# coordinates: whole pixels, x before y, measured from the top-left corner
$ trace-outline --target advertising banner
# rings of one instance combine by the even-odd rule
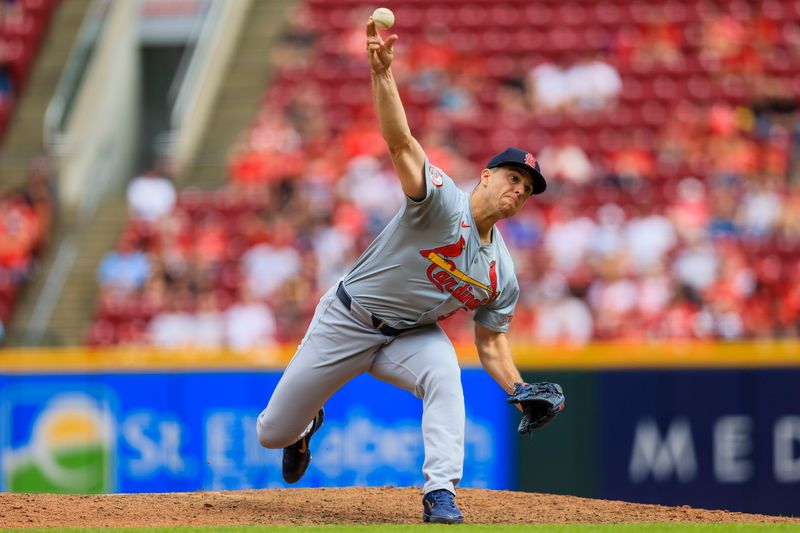
[[[598,497],[631,501],[800,516],[800,368],[775,369],[603,372],[598,375],[598,409],[600,484]]]
[[[255,434],[256,417],[265,406],[281,374],[273,371],[185,371],[177,373],[161,372],[116,372],[89,374],[0,374],[0,490],[40,492],[151,492],[286,487],[281,476],[281,450],[263,450]],[[326,423],[312,443],[313,462],[298,487],[366,485],[422,486],[423,443],[420,426],[422,403],[409,393],[364,375],[344,386],[326,405]],[[513,437],[508,430],[513,409],[506,405],[504,392],[481,370],[467,369],[462,373],[467,409],[466,456],[463,486],[499,489],[513,489]]]

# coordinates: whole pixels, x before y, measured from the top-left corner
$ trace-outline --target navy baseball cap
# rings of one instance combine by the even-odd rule
[[[546,182],[541,172],[539,163],[535,157],[531,154],[522,150],[512,147],[510,147],[491,158],[486,167],[490,169],[503,166],[511,166],[520,168],[528,172],[531,176],[533,180],[533,194],[542,194],[546,189]]]

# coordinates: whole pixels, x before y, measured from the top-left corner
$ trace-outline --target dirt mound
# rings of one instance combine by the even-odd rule
[[[421,495],[419,489],[386,487],[374,488],[355,487],[349,488],[295,489],[153,494],[70,495],[0,493],[0,523],[4,527],[125,527],[192,525],[299,524],[416,523],[421,522]],[[800,522],[800,519],[696,509],[688,507],[670,507],[532,493],[470,489],[459,489],[458,502],[468,523],[566,523],[641,522]]]

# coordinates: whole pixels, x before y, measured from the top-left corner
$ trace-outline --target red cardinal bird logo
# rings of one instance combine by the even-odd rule
[[[490,287],[478,281],[456,268],[455,263],[449,258],[458,257],[462,253],[465,246],[465,240],[462,236],[458,242],[448,245],[432,249],[421,250],[420,254],[433,263],[428,269],[427,274],[431,282],[441,291],[446,290],[451,293],[469,309],[474,309],[479,305],[494,300],[499,294],[497,290],[497,284],[496,261],[491,261],[489,272]],[[479,300],[472,295],[470,285],[479,287],[489,292],[490,296],[485,300]],[[469,285],[459,285],[458,279]],[[437,267],[441,268],[441,271],[435,272]]]

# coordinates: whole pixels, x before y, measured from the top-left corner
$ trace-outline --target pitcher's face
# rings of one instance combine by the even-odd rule
[[[484,169],[480,179],[486,184],[488,197],[503,218],[507,218],[517,213],[532,194],[533,190],[533,179],[528,173],[521,169],[511,166],[505,166],[492,169]]]

